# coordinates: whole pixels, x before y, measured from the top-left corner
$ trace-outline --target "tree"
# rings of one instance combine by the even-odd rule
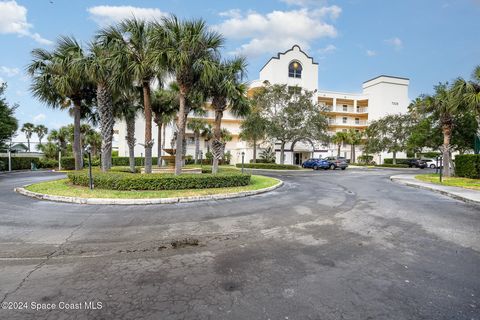
[[[84,138],[84,146],[89,145],[91,148],[91,154],[94,158],[95,157],[99,154],[99,152],[103,147],[102,139],[102,135],[96,131],[92,129],[85,131]],[[102,159],[104,155],[102,153]]]
[[[213,127],[211,124],[207,124],[203,130],[202,129],[201,135],[204,139],[207,147],[207,153],[210,153],[210,142],[213,137]]]
[[[251,141],[251,145],[253,146],[253,163],[257,162],[256,161],[257,149],[258,142],[265,139],[266,135],[267,121],[262,115],[259,109],[254,106],[251,111],[245,118],[241,125],[240,130],[241,128],[240,138],[245,139],[243,140]]]
[[[194,136],[195,144],[195,148],[194,163],[198,165],[198,158],[200,150],[200,137],[201,133],[205,130],[207,124],[206,120],[197,118],[198,119],[192,119],[188,121],[187,128],[194,132]]]
[[[163,18],[161,22],[155,23],[152,34],[154,46],[154,56],[157,64],[165,65],[168,72],[174,75],[179,88],[179,108],[177,118],[177,125],[178,131],[176,145],[176,150],[183,150],[186,124],[186,99],[192,89],[201,82],[205,84],[210,84],[214,67],[215,61],[218,55],[218,50],[225,40],[221,35],[208,29],[204,20],[194,20],[180,21],[177,17],[173,16]],[[176,152],[175,165],[175,175],[180,174],[183,163],[183,157],[182,152]]]
[[[3,96],[7,86],[4,82],[0,86],[0,149],[4,148],[7,141],[10,140],[17,130],[18,128],[18,121],[14,115],[17,105],[10,106],[6,100]]]
[[[261,110],[262,116],[267,119],[266,136],[280,143],[280,163],[284,164],[284,158],[285,144],[296,139],[308,138],[317,140],[320,139],[325,139],[326,119],[319,111],[318,105],[313,102],[314,98],[312,92],[296,90],[291,90],[285,85],[271,85],[265,82],[265,86],[255,91],[253,98],[253,103]]]
[[[30,140],[32,136],[32,135],[35,131],[35,125],[32,123],[27,123],[29,122],[22,124],[21,132],[23,132],[24,133],[27,140],[28,149],[29,153],[31,151],[30,146]]]
[[[44,136],[48,133],[48,128],[46,126],[42,125],[37,125],[36,127],[35,125],[34,131],[37,135],[39,140],[39,145],[43,144],[42,143],[42,140]]]
[[[80,124],[82,113],[86,106],[91,105],[93,99],[95,95],[95,87],[90,81],[85,69],[75,62],[84,60],[84,52],[82,47],[73,37],[61,36],[57,42],[56,46],[52,52],[41,49],[34,49],[32,52],[33,59],[26,69],[32,78],[31,90],[34,96],[51,107],[63,109],[72,108],[74,121],[73,150],[75,161],[75,170],[82,170],[83,164],[82,151],[80,141]]]
[[[455,118],[464,111],[463,98],[453,89],[446,83],[440,83],[434,87],[435,91],[435,95],[425,95],[421,96],[421,100],[414,106],[421,113],[430,114],[437,118],[443,134],[443,144],[441,148],[443,156],[443,162],[448,165],[444,165],[444,175],[448,177],[452,175],[450,167],[453,167],[451,159],[451,144],[452,134]]]
[[[348,140],[347,134],[348,133],[339,131],[340,132],[336,132],[331,139],[332,142],[337,145],[337,156],[340,157],[341,151],[341,146],[347,142]]]
[[[212,106],[215,112],[214,133],[212,144],[213,157],[212,172],[215,175],[218,171],[218,167],[219,161],[223,156],[225,145],[221,140],[221,124],[224,112],[228,110],[236,116],[246,116],[249,112],[249,103],[246,96],[247,86],[245,82],[242,82],[243,76],[246,70],[246,62],[244,58],[237,58],[223,62],[217,62],[209,88],[208,95],[212,97]]]
[[[260,160],[261,158],[263,162],[268,163],[274,163],[275,161],[275,151],[273,147],[272,146],[268,146],[260,152]]]
[[[68,142],[70,139],[70,134],[69,130],[65,125],[57,130],[53,129],[47,138],[48,141],[51,142],[55,143],[59,148],[62,153],[65,154],[67,150],[67,146]]]
[[[441,136],[442,135],[440,127],[436,125],[437,121],[431,116],[425,116],[425,117],[416,121],[412,126],[410,135],[407,141],[407,150],[412,152],[415,154],[423,151],[423,148],[429,148],[433,150],[438,150],[442,143]]]
[[[349,129],[349,131],[347,133],[347,141],[351,146],[351,162],[354,163],[355,163],[356,159],[356,153],[355,155],[356,150],[355,149],[356,145],[360,144],[360,143],[362,140],[363,136],[361,132],[357,131],[354,129]]]
[[[162,131],[163,127],[166,123],[172,119],[173,115],[177,113],[178,107],[177,94],[172,90],[162,88],[154,92],[152,96],[152,109],[154,116],[153,120],[157,126],[158,130],[157,140],[157,156],[158,154],[157,162],[157,166],[160,167],[162,163],[161,154],[162,156]]]
[[[372,127],[371,132],[375,132],[378,145],[377,147],[382,151],[386,151],[393,154],[393,159],[392,163],[396,165],[396,156],[398,152],[406,151],[407,147],[407,143],[411,132],[412,122],[411,116],[408,114],[396,114],[392,115],[388,115],[373,122],[369,125]]]
[[[123,72],[119,73],[119,76],[128,78],[118,81],[125,83],[131,80],[132,82],[142,86],[143,94],[143,103],[145,122],[145,136],[144,140],[145,154],[145,173],[151,173],[152,169],[152,148],[154,144],[152,137],[152,119],[151,96],[151,89],[150,85],[153,79],[159,76],[163,67],[163,61],[156,56],[156,63],[153,63],[154,53],[151,39],[152,25],[145,21],[133,18],[124,20],[115,26],[104,29],[101,33],[101,37],[104,42],[113,46],[112,55],[112,63],[122,68]]]

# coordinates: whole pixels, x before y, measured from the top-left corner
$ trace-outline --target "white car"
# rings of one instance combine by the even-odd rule
[[[436,159],[422,158],[421,160],[426,162],[428,168],[435,169],[437,165],[437,161]]]

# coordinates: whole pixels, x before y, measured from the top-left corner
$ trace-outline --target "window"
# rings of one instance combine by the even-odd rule
[[[342,132],[347,132],[347,129],[342,129]]]
[[[301,94],[301,87],[295,86],[289,86],[288,88],[288,92],[291,94]]]
[[[355,124],[360,124],[360,119],[359,118],[355,118]]]
[[[342,119],[342,123],[345,124],[347,123],[347,117],[343,117]]]
[[[341,106],[343,107],[343,111],[346,112],[348,111],[348,106],[346,105]]]
[[[288,71],[289,77],[294,78],[301,78],[302,71],[302,67],[300,63],[296,61],[292,61],[289,65]]]

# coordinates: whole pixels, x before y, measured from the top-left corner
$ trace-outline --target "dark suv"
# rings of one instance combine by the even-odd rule
[[[341,170],[345,170],[348,166],[348,164],[346,158],[344,157],[330,156],[332,157],[327,157],[324,159],[328,161],[330,165],[330,169],[335,170],[333,169],[340,168]]]
[[[427,162],[423,160],[419,159],[409,159],[407,162],[407,163],[410,168],[414,167],[418,168],[423,169],[427,167]]]

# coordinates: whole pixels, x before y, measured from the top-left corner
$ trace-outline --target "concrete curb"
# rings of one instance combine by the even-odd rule
[[[50,195],[32,192],[24,188],[30,186],[28,185],[14,188],[14,191],[25,196],[31,197],[35,199],[78,204],[101,205],[138,205],[161,204],[171,204],[176,203],[191,202],[228,199],[244,197],[256,195],[272,191],[282,186],[284,181],[277,179],[278,183],[273,186],[266,188],[257,190],[223,194],[184,197],[164,198],[138,199],[122,199],[100,198],[87,198],[71,197]]]
[[[452,198],[458,200],[471,204],[475,205],[480,206],[480,201],[472,198],[461,195],[459,192],[452,192],[445,190],[439,189],[436,185],[423,182],[410,181],[401,176],[397,175],[398,176],[391,176],[390,179],[392,182],[415,188],[432,191]],[[455,188],[454,186],[450,188]]]

